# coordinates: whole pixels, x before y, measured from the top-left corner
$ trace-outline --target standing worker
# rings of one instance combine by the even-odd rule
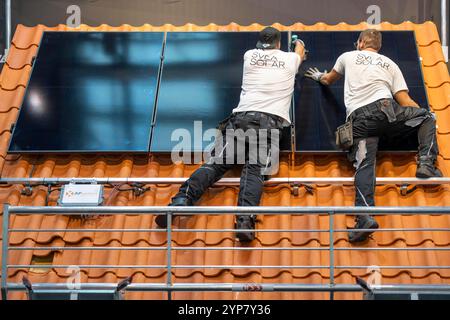
[[[275,131],[279,134],[281,128],[290,124],[290,109],[296,74],[305,54],[304,43],[300,40],[295,40],[295,53],[281,51],[281,33],[273,27],[267,27],[260,32],[256,48],[248,51],[244,55],[242,90],[239,104],[232,112],[231,116],[221,123],[219,129],[227,134],[217,140],[209,161],[196,170],[181,187],[168,206],[192,206],[197,202],[206,190],[222,177],[230,169],[237,165],[236,158],[243,155],[239,153],[240,147],[235,145],[242,142],[245,146],[245,161],[241,174],[238,206],[259,206],[261,198],[265,173],[264,169],[268,166],[273,140],[269,134],[264,156],[261,157],[259,151],[257,160],[252,162],[252,150],[248,150],[249,140],[234,139],[232,149],[227,143],[226,137],[230,131],[255,132],[258,145],[261,132]],[[255,216],[240,215],[236,216],[236,229],[245,229],[253,231],[237,231],[236,236],[242,242],[252,241],[255,237]],[[166,215],[160,215],[156,217],[156,224],[163,228],[167,227]]]
[[[324,85],[331,85],[345,74],[344,98],[346,107],[347,121],[346,126],[341,126],[341,133],[347,141],[349,150],[348,157],[356,169],[355,178],[355,206],[374,206],[375,178],[376,157],[379,139],[389,137],[389,132],[405,135],[417,132],[419,144],[416,177],[421,178],[441,177],[442,173],[435,165],[438,153],[438,147],[436,139],[436,122],[433,114],[417,105],[409,96],[407,86],[401,71],[395,62],[385,56],[378,53],[382,44],[382,35],[378,30],[370,29],[361,32],[358,41],[355,45],[357,50],[344,53],[338,58],[331,72],[321,72],[316,68],[311,68],[304,74]],[[356,216],[355,229],[378,229],[378,223],[369,215]],[[349,239],[351,243],[363,242],[375,231],[349,231]]]

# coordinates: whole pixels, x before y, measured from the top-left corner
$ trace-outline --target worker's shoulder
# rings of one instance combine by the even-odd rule
[[[244,57],[246,57],[250,55],[253,55],[251,54],[257,50],[255,49],[251,49],[247,50],[244,54]]]
[[[353,50],[351,51],[347,51],[342,53],[338,58],[338,59],[341,58],[351,58],[356,56],[360,53],[362,52],[357,50]]]
[[[348,60],[353,60],[351,59],[356,58],[356,55],[358,51],[354,50],[355,51],[347,51],[342,53],[337,57],[336,61],[344,64],[345,65]]]
[[[387,61],[395,65],[397,65],[397,63],[392,59],[385,55],[378,53],[378,55],[386,61]]]
[[[392,59],[385,55],[379,53],[375,53],[378,57],[379,58],[384,61],[384,62],[389,68],[387,69],[391,70],[394,70],[399,69],[398,64]]]
[[[299,60],[300,58],[300,57],[297,53],[293,52],[288,52],[280,50],[276,50],[276,55],[280,56],[281,57],[287,57],[287,58],[292,60],[293,61]]]

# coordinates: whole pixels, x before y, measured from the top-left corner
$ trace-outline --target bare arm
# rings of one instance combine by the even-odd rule
[[[330,85],[334,83],[342,77],[342,75],[337,72],[333,69],[329,72],[324,74],[320,79],[320,83],[324,85]]]
[[[299,41],[296,41],[295,46],[295,53],[300,56],[302,62],[303,60],[304,62],[305,52],[305,48],[303,42]]]
[[[402,91],[397,92],[394,96],[395,99],[399,105],[406,107],[415,107],[419,108],[419,106],[409,95],[407,91],[402,90]]]

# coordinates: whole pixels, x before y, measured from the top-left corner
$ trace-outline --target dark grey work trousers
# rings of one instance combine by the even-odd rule
[[[238,206],[258,206],[261,198],[265,176],[264,169],[268,166],[274,146],[273,137],[270,133],[274,130],[280,134],[283,123],[283,119],[274,115],[260,112],[241,112],[232,114],[227,120],[223,122],[222,139],[222,143],[219,148],[217,144],[212,151],[210,160],[195,171],[185,183],[180,188],[178,194],[173,198],[182,197],[187,197],[190,204],[193,204],[198,201],[205,191],[217,181],[222,178],[227,171],[238,165],[238,157],[244,156],[243,166],[240,181],[240,188],[238,200]],[[227,136],[226,131],[232,131],[240,129],[245,132],[252,129],[256,132],[257,138],[259,138],[260,129],[266,129],[267,134],[267,146],[262,157],[259,152],[256,161],[250,161],[252,158],[248,139],[231,138],[234,147],[230,149],[229,146],[230,140]],[[245,155],[238,155],[238,144],[244,144]]]
[[[382,99],[354,111],[349,117],[353,122],[353,133],[354,143],[348,154],[348,158],[354,165],[356,169],[355,178],[355,206],[374,206],[376,156],[380,139],[403,139],[412,134],[418,135],[418,140],[419,144],[418,151],[418,156],[428,156],[435,160],[438,154],[438,147],[436,139],[436,122],[433,114],[423,108],[407,107],[403,107],[397,104],[395,100],[391,99]]]

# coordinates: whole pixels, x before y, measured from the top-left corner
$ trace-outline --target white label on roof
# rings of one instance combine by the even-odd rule
[[[60,205],[65,206],[95,206],[99,205],[102,201],[102,196],[103,190],[102,185],[93,185],[73,184],[63,185],[60,201]]]

